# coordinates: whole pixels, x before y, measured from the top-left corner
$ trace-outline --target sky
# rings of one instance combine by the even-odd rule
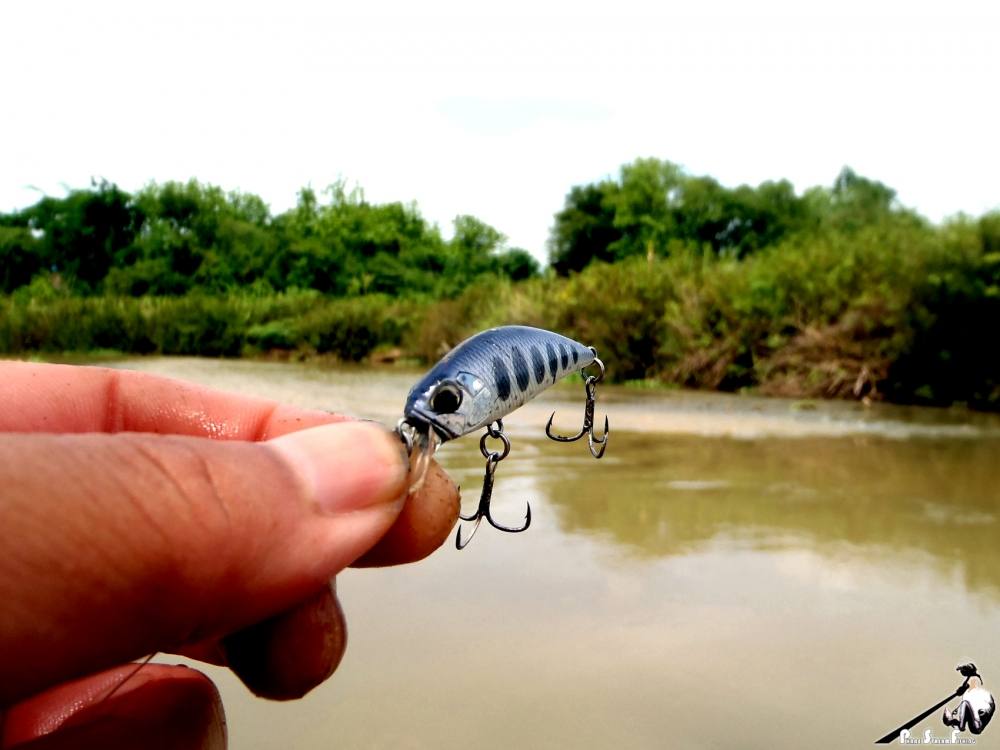
[[[367,0],[363,3],[305,2],[300,0],[67,2],[4,3],[0,18],[0,211],[9,211],[104,177],[131,192],[150,182],[193,179],[262,196],[276,213],[293,206],[300,187],[321,189],[339,179],[361,187],[371,202],[410,201],[448,237],[455,215],[472,214],[507,234],[510,243],[545,258],[548,231],[570,188],[617,174],[621,165],[640,157],[661,157],[730,185],[787,178],[799,189],[830,184],[844,165],[896,188],[900,201],[936,221],[960,211],[977,215],[1000,205],[1000,3],[976,0],[666,1],[508,0],[504,3]]]

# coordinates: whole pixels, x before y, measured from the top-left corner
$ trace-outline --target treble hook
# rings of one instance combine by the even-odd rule
[[[460,515],[460,519],[464,521],[474,521],[475,525],[470,535],[463,542],[460,525],[456,534],[456,546],[460,551],[470,542],[478,529],[481,522],[484,518],[495,528],[501,531],[512,533],[522,532],[530,526],[531,520],[531,514],[530,503],[527,507],[524,525],[519,528],[507,527],[496,522],[491,515],[490,504],[496,467],[499,462],[506,458],[510,450],[510,442],[503,431],[502,420],[497,420],[495,429],[492,425],[487,425],[486,430],[480,441],[480,449],[482,454],[487,460],[483,487],[476,512],[468,516]],[[485,445],[488,438],[500,439],[503,444],[502,452],[489,451]]]
[[[597,356],[596,348],[590,347],[595,356],[593,361],[599,368],[599,375],[589,375],[585,381],[586,402],[582,429],[574,436],[561,436],[552,433],[551,429],[555,414],[555,410],[551,415],[545,429],[546,434],[550,439],[561,442],[571,442],[581,439],[586,433],[590,451],[593,457],[599,459],[604,455],[610,431],[608,417],[605,416],[604,436],[598,439],[594,435],[594,415],[596,399],[596,385],[603,380],[605,373],[605,365]],[[595,450],[595,444],[601,447]]]

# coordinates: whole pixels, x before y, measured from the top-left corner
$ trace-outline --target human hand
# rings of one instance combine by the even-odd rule
[[[433,462],[421,491],[407,500],[408,473],[398,438],[380,426],[211,391],[185,383],[134,372],[21,363],[0,363],[0,480],[0,653],[0,748],[34,740],[30,747],[223,747],[226,740],[219,695],[210,681],[194,669],[161,665],[111,667],[156,652],[179,653],[231,667],[255,693],[274,698],[299,697],[335,670],[346,645],[343,616],[330,581],[346,565],[390,565],[420,559],[436,549],[449,534],[460,508],[456,487]]]

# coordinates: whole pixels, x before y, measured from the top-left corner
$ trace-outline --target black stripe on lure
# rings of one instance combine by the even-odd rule
[[[462,342],[441,359],[410,391],[397,430],[411,452],[416,445],[422,456],[429,456],[439,444],[485,428],[479,448],[488,463],[477,511],[460,519],[475,522],[472,532],[463,542],[460,526],[456,535],[456,547],[461,550],[469,543],[483,519],[498,530],[514,533],[526,530],[532,521],[529,503],[523,526],[515,528],[498,524],[490,514],[490,505],[496,465],[510,454],[510,441],[503,431],[502,418],[516,409],[565,376],[595,365],[599,372],[586,376],[585,383],[586,401],[582,429],[574,436],[560,436],[551,431],[555,411],[550,417],[545,429],[547,436],[556,441],[571,442],[587,436],[590,452],[596,458],[602,458],[607,445],[610,424],[605,416],[604,433],[599,439],[594,432],[595,387],[604,378],[605,368],[595,349],[553,332],[525,326],[504,326],[483,331]],[[500,451],[487,449],[487,439],[501,440]]]

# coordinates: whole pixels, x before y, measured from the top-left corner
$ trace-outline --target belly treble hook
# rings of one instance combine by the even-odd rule
[[[462,521],[474,521],[475,525],[467,538],[463,541],[461,526],[457,529],[456,538],[456,548],[461,550],[471,541],[483,519],[498,530],[510,533],[518,533],[527,529],[531,522],[531,512],[530,503],[527,506],[524,525],[518,528],[504,526],[496,522],[491,515],[490,505],[494,481],[494,474],[498,463],[508,456],[511,446],[510,441],[504,433],[502,420],[498,419],[494,425],[487,425],[486,430],[480,441],[480,450],[487,462],[482,490],[477,509],[474,513],[468,516],[460,515]],[[490,451],[485,444],[488,438],[500,439],[503,443],[502,452]]]

